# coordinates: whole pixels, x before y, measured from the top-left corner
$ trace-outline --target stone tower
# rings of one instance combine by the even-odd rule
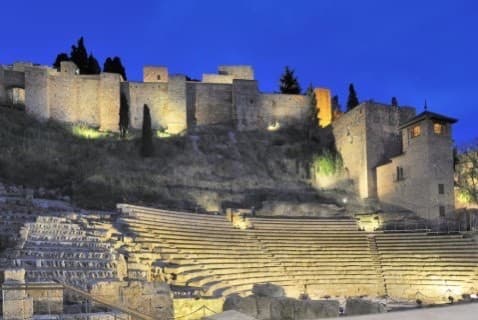
[[[377,191],[379,199],[383,202],[402,206],[415,212],[424,218],[431,219],[443,218],[453,213],[454,207],[453,155],[452,126],[457,120],[433,112],[425,111],[412,118],[400,126],[402,137],[402,154],[392,158],[390,162],[381,166],[377,167]]]

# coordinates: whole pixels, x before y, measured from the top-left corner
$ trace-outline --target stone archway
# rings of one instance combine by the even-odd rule
[[[25,89],[21,87],[14,86],[12,87],[6,88],[6,103],[11,106],[24,109],[25,107]]]

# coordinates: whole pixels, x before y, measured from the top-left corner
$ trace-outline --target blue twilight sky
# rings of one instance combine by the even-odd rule
[[[475,123],[478,116],[478,1],[474,0],[274,0],[187,0],[83,1],[16,0],[2,1],[0,25],[2,32],[0,48],[0,63],[11,63],[15,61],[30,61],[50,65],[58,52],[69,52],[71,46],[80,36],[84,36],[87,49],[97,57],[101,65],[106,57],[116,55],[121,57],[131,80],[140,80],[144,64],[167,65],[171,73],[182,73],[199,79],[204,72],[215,72],[218,64],[252,64],[262,91],[275,91],[278,87],[278,79],[286,64],[294,68],[304,89],[309,83],[329,88],[340,97],[341,104],[345,105],[348,83],[353,82],[361,100],[370,99],[386,102],[396,95],[400,104],[416,106],[421,112],[426,98],[430,109],[460,119],[455,128],[455,140],[459,145],[478,137],[478,130]]]

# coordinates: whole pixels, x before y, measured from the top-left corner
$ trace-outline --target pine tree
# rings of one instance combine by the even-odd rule
[[[123,79],[123,80],[127,81],[126,73],[125,69],[119,57],[116,57],[112,58],[108,57],[105,61],[103,69],[104,72],[116,73],[122,75]]]
[[[120,136],[121,138],[125,138],[127,134],[127,132],[129,128],[129,105],[126,97],[122,92],[120,99],[119,121]]]
[[[396,97],[392,97],[391,102],[391,106],[396,107],[398,107],[398,101]]]
[[[349,92],[347,104],[347,111],[349,111],[359,105],[359,101],[353,84],[351,83],[349,86]]]
[[[151,118],[149,108],[145,103],[143,110],[143,121],[142,130],[141,151],[141,155],[144,157],[151,157],[153,154],[153,142],[151,122]]]
[[[60,71],[61,63],[63,61],[69,61],[70,59],[67,53],[59,53],[56,58],[54,64],[53,62],[53,67]]]
[[[300,94],[301,92],[301,88],[299,83],[297,77],[294,76],[294,70],[290,69],[287,65],[283,74],[280,79],[280,92],[286,94]]]
[[[73,45],[72,48],[70,56],[71,61],[73,61],[79,69],[80,70],[80,74],[88,74],[89,68],[89,61],[87,51],[84,44],[84,38],[82,37],[77,41],[77,46]]]

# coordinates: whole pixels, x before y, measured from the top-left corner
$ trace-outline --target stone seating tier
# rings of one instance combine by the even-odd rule
[[[225,217],[190,213],[182,213],[123,205],[123,213],[119,219],[125,230],[133,235],[135,246],[130,246],[126,249],[154,265],[160,261],[166,274],[175,274],[179,282],[202,287],[209,295],[222,295],[251,292],[252,284],[260,282],[271,282],[293,288],[309,287],[322,294],[332,296],[342,294],[372,295],[391,294],[398,298],[408,297],[421,286],[430,295],[432,286],[444,287],[446,283],[455,287],[476,285],[477,245],[460,235],[429,235],[425,232],[418,232],[402,234],[384,233],[374,233],[372,241],[367,233],[358,230],[357,221],[344,219],[248,218],[253,228],[244,230],[236,229]]]

